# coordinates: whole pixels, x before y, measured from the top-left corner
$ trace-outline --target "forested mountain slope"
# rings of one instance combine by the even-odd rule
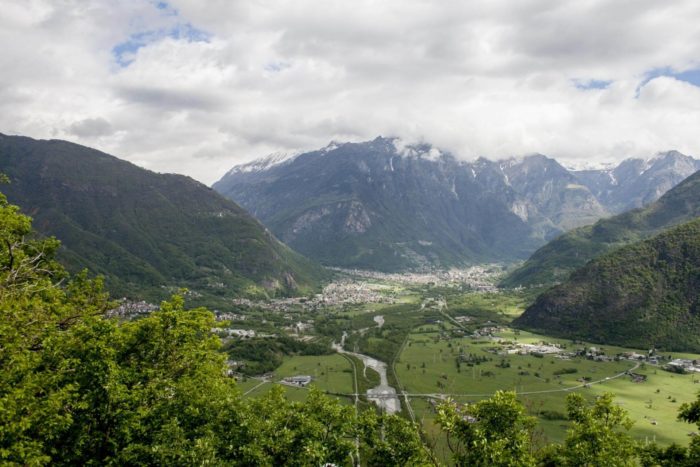
[[[671,229],[652,238],[634,243],[598,257],[573,273],[567,281],[543,293],[516,321],[517,325],[549,334],[637,348],[656,348],[679,351],[700,351],[700,218]]]
[[[198,292],[224,296],[234,294],[298,293],[313,288],[324,274],[321,268],[283,245],[256,220],[236,204],[191,178],[179,175],[154,173],[93,149],[58,140],[38,140],[22,137],[0,135],[0,172],[6,173],[12,182],[2,188],[10,202],[17,204],[35,219],[34,224],[40,234],[56,236],[62,243],[60,258],[73,270],[89,268],[91,272],[106,275],[108,288],[116,295],[164,297],[175,287],[186,287]]]

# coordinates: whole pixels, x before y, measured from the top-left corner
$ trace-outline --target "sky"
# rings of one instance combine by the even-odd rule
[[[612,162],[673,149],[700,156],[700,3],[696,0],[374,0],[207,0],[142,1],[138,0],[0,0],[0,133],[63,139],[91,146],[155,171],[183,173],[210,185],[233,166],[276,152],[314,150],[334,141],[365,141],[380,135],[433,144],[466,160],[481,156],[496,159],[538,152],[575,164]]]

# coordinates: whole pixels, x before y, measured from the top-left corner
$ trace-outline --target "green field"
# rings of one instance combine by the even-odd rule
[[[477,340],[467,337],[447,337],[446,333],[416,333],[411,334],[396,365],[397,374],[405,390],[411,393],[431,393],[452,394],[453,399],[464,403],[485,397],[500,389],[522,393],[521,399],[531,414],[539,416],[544,436],[551,441],[561,441],[569,424],[565,419],[565,398],[572,388],[592,397],[607,392],[614,392],[617,402],[629,412],[635,423],[632,434],[640,440],[655,440],[664,444],[675,442],[685,445],[693,426],[675,420],[680,403],[693,401],[700,386],[697,382],[700,376],[672,374],[652,365],[641,365],[634,373],[647,376],[646,382],[633,382],[630,376],[613,377],[634,367],[637,362],[625,361],[596,362],[579,356],[566,360],[547,355],[540,357],[529,355],[497,355],[487,350],[496,347],[495,342],[484,338]],[[525,343],[545,341],[567,345],[570,349],[587,346],[522,332],[505,331],[499,336]],[[413,398],[412,405],[417,417],[423,419],[427,432],[433,432],[431,425],[434,416],[432,406],[426,401]],[[597,347],[611,355],[631,350],[617,347]],[[472,358],[470,362],[462,362],[458,368],[456,361],[460,353]],[[596,383],[580,389],[584,377]],[[538,394],[526,393],[548,391]]]
[[[258,397],[268,392],[274,385],[279,384],[283,378],[298,375],[307,375],[312,376],[312,384],[307,388],[301,388],[288,385],[284,385],[286,395],[290,400],[305,401],[310,387],[314,386],[324,391],[332,393],[341,393],[345,394],[354,392],[353,370],[350,361],[338,353],[325,356],[300,356],[286,357],[280,367],[276,369],[270,381],[264,382],[259,378],[241,377],[237,383],[238,388],[245,397]],[[350,402],[350,398],[340,397],[341,400]]]
[[[313,379],[311,383],[322,390],[334,393],[354,393],[353,371],[350,362],[340,354],[334,354],[325,356],[297,356],[285,358],[281,366],[274,371],[275,380],[280,380],[283,378],[298,375],[310,375]]]
[[[487,336],[474,338],[469,335],[486,327],[497,328],[495,335],[507,345],[548,343],[559,345],[567,353],[596,346],[597,350],[611,356],[635,350],[552,338],[510,328],[511,321],[520,314],[532,298],[532,291],[500,293],[466,293],[444,289],[429,289],[422,292],[412,291],[410,304],[379,304],[357,305],[344,310],[334,310],[316,318],[317,330],[328,339],[337,340],[344,330],[348,332],[346,346],[386,362],[393,370],[388,372],[390,384],[411,394],[447,394],[457,401],[466,403],[489,397],[497,390],[516,390],[528,413],[539,418],[537,439],[541,444],[562,441],[569,425],[566,415],[566,395],[577,390],[591,399],[607,391],[615,394],[616,402],[626,409],[635,423],[631,434],[640,441],[655,441],[665,446],[673,442],[686,446],[694,426],[675,420],[681,403],[693,401],[700,388],[700,375],[683,375],[666,372],[659,366],[626,360],[595,361],[581,356],[562,358],[550,354],[540,355],[499,354],[506,350],[498,341]],[[347,355],[334,354],[323,356],[287,356],[274,372],[273,381],[295,375],[311,375],[314,379],[312,384],[329,393],[363,393],[378,383],[378,375],[371,371],[364,376],[362,362]],[[434,423],[436,397],[414,396],[410,400],[416,420],[422,423],[428,443],[441,460],[450,459],[444,434]],[[247,397],[256,397],[269,391],[273,384],[249,380],[238,384]],[[303,400],[309,390],[289,387],[286,396],[293,400]],[[384,327],[378,328],[372,318],[381,314],[385,319]],[[647,379],[636,383],[630,375],[624,373],[629,370]],[[699,355],[674,353],[671,357],[697,359]],[[360,397],[358,406],[361,410],[370,404]],[[446,307],[437,306],[438,299],[448,302]],[[344,403],[353,403],[353,398],[341,397]],[[403,416],[410,416],[404,407]],[[457,365],[458,355],[464,356]]]

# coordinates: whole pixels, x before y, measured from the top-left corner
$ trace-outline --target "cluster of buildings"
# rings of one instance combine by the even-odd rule
[[[107,310],[106,317],[132,318],[133,317],[147,314],[158,309],[158,306],[144,301],[130,301],[124,298],[118,307],[108,311]]]
[[[395,303],[394,299],[377,291],[368,284],[352,280],[346,279],[326,285],[321,294],[317,294],[312,297],[297,297],[274,299],[266,301],[254,301],[243,298],[234,299],[232,304],[252,308],[253,307],[276,312],[287,312],[295,310],[312,311],[331,306],[336,306],[373,303]]]
[[[700,364],[697,360],[681,359],[675,359],[667,363],[667,366],[674,370],[681,372],[700,372]]]
[[[293,334],[299,335],[307,333],[313,329],[313,323],[309,321],[305,322],[299,321],[289,326],[285,326],[283,329],[287,332]]]
[[[225,312],[218,312],[216,315],[216,320],[219,321],[228,321],[232,322],[237,321],[245,321],[247,317],[244,315],[235,313]]]
[[[289,385],[301,387],[305,387],[309,385],[312,381],[312,377],[307,375],[298,375],[296,376],[286,377],[281,380],[281,383]]]
[[[216,328],[213,328],[211,331],[219,335],[224,335],[229,337],[250,338],[256,337],[257,334],[255,330],[249,329],[248,330],[244,329],[217,328]]]
[[[477,329],[472,332],[471,337],[475,339],[484,338],[489,338],[494,339],[497,334],[501,333],[504,329],[498,326],[492,326],[487,324],[487,325]]]
[[[516,354],[521,355],[538,354],[543,355],[554,354],[558,354],[562,352],[561,347],[557,344],[551,344],[543,342],[536,344],[525,344],[521,343],[510,346],[505,350],[505,354]]]
[[[494,285],[496,275],[502,271],[499,265],[487,265],[485,266],[474,266],[462,269],[440,270],[431,270],[418,272],[386,273],[354,269],[333,268],[338,271],[361,278],[412,285],[457,286],[463,285],[477,291],[496,291],[497,289]]]

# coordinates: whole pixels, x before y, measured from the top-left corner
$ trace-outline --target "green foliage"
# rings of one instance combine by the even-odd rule
[[[316,342],[305,342],[286,336],[274,338],[256,338],[232,340],[225,345],[224,349],[233,360],[238,361],[244,360],[245,364],[239,371],[247,375],[258,375],[273,371],[282,364],[284,356],[295,355],[329,355],[335,352],[326,341]]]
[[[696,451],[694,453],[687,448],[674,443],[668,447],[664,448],[655,444],[651,444],[640,449],[640,462],[643,467],[694,467],[700,464],[700,453]],[[691,446],[697,444],[691,441]]]
[[[28,464],[40,464],[48,462],[52,455],[44,449],[44,441],[55,439],[57,434],[69,428],[73,421],[73,414],[69,406],[79,390],[74,384],[62,384],[62,378],[73,370],[69,361],[63,359],[57,346],[65,340],[71,329],[104,312],[109,305],[100,280],[90,281],[83,272],[61,287],[56,284],[67,277],[61,266],[52,258],[59,244],[55,239],[31,240],[31,219],[21,214],[16,206],[10,205],[4,195],[0,194],[0,443],[0,461]]]
[[[497,391],[492,398],[480,401],[476,403],[460,407],[450,401],[439,406],[437,421],[448,436],[448,442],[458,465],[489,466],[535,466],[535,459],[531,451],[531,441],[536,418],[527,416],[522,405],[517,399],[514,392]]]
[[[367,410],[360,416],[361,438],[363,442],[363,448],[361,458],[366,465],[375,466],[419,466],[431,464],[431,455],[422,443],[417,426],[405,419],[393,416],[379,415],[373,410]]]
[[[536,443],[534,418],[526,415],[523,405],[517,400],[515,393],[498,391],[491,398],[475,403],[461,406],[449,401],[438,406],[437,421],[448,436],[448,443],[457,465],[492,466],[635,466],[641,461],[643,465],[698,465],[689,463],[672,464],[661,460],[690,459],[689,450],[675,446],[664,450],[654,445],[641,449],[628,433],[632,423],[626,411],[614,403],[612,394],[605,394],[589,403],[583,395],[576,393],[567,396],[567,416],[553,412],[549,419],[560,420],[567,417],[572,423],[563,444],[552,444],[540,447]]]
[[[237,450],[241,456],[241,463],[245,465],[321,465],[327,462],[343,464],[355,450],[354,439],[356,424],[354,409],[350,406],[341,405],[337,400],[329,399],[316,390],[311,391],[306,403],[291,402],[286,399],[281,388],[277,387],[263,397],[251,400],[247,409],[247,418],[241,428],[242,439],[236,440]]]
[[[700,394],[695,401],[691,403],[686,403],[682,404],[679,410],[679,414],[678,418],[688,423],[694,423],[698,425],[698,428],[700,428]]]
[[[559,375],[574,374],[578,372],[577,368],[566,367],[568,368],[564,368],[557,370],[556,370],[551,374],[555,375]]]
[[[627,432],[632,427],[632,422],[624,409],[614,404],[612,394],[607,393],[597,398],[590,406],[581,394],[572,394],[567,397],[567,410],[569,419],[573,422],[560,453],[563,465],[572,466],[594,466],[598,465],[615,466],[630,466],[635,465],[636,444]]]

